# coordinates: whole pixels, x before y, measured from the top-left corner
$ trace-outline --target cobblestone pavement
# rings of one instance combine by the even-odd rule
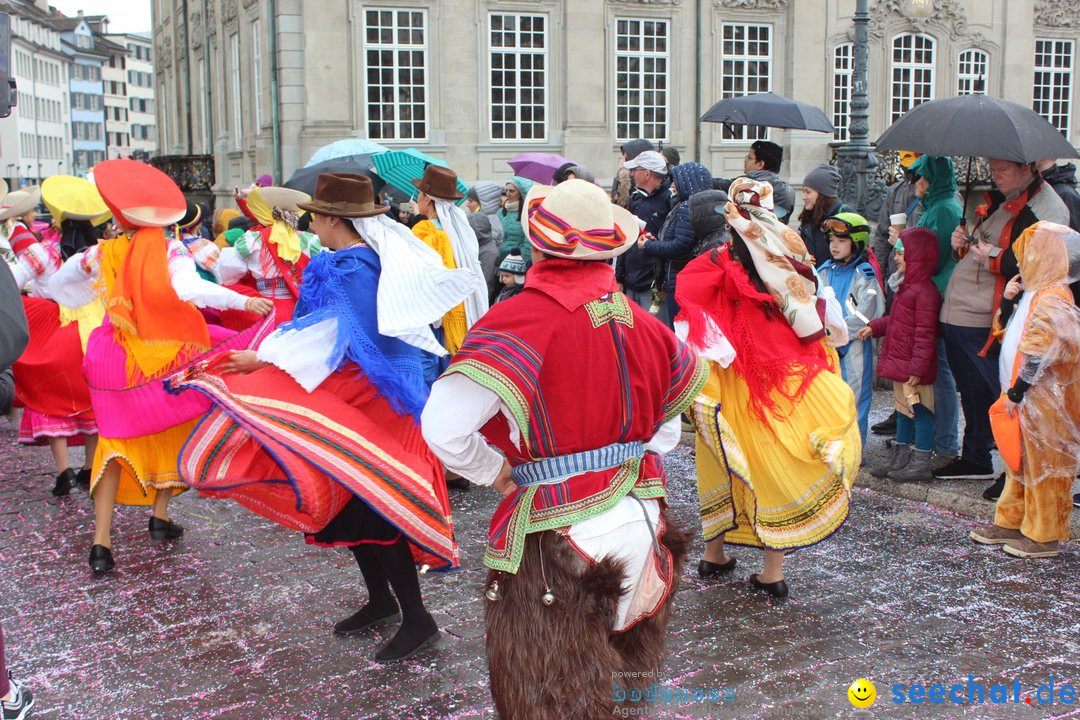
[[[174,517],[188,528],[182,540],[171,544],[153,543],[146,534],[146,509],[121,508],[117,517],[114,542],[119,571],[107,578],[94,578],[85,565],[92,529],[92,503],[80,490],[61,500],[51,498],[51,463],[47,450],[16,448],[13,429],[0,420],[0,566],[0,607],[10,667],[37,695],[36,719],[260,719],[446,718],[456,720],[493,717],[484,664],[480,561],[487,519],[496,503],[495,493],[481,489],[451,494],[465,569],[422,578],[427,603],[445,633],[438,647],[398,666],[383,668],[368,659],[388,635],[343,639],[332,636],[330,626],[362,603],[362,582],[350,554],[306,546],[300,536],[266,522],[229,501],[207,501],[187,492],[173,502]],[[866,717],[924,718],[1080,718],[1080,705],[1039,705],[1034,690],[1049,681],[1080,687],[1078,550],[1071,544],[1057,561],[1020,561],[968,541],[967,533],[974,521],[923,503],[857,488],[849,522],[831,539],[788,558],[786,572],[792,596],[778,604],[749,588],[746,575],[760,569],[761,553],[735,548],[740,564],[734,578],[707,583],[688,573],[678,594],[661,681],[667,687],[690,691],[733,691],[731,701],[674,701],[656,704],[654,718],[827,718],[859,716],[846,699],[847,686],[862,676],[876,684],[879,699]],[[969,675],[988,689],[996,683],[1022,682],[1020,705],[893,705],[891,685],[966,683]],[[673,503],[682,521],[696,526],[693,450],[683,445],[668,457]],[[692,549],[690,570],[701,553],[700,538]]]

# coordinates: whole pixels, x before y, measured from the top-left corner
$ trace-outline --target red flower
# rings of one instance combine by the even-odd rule
[[[986,218],[988,215],[988,205],[984,203],[977,206],[975,212],[976,216],[980,218]]]

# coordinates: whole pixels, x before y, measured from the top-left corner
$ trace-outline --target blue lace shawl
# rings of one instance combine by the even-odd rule
[[[366,377],[397,412],[411,415],[418,420],[427,398],[427,388],[424,382],[420,350],[398,339],[382,335],[378,332],[376,301],[381,264],[378,255],[368,247],[355,247],[338,251],[321,253],[313,256],[305,269],[293,320],[283,325],[282,329],[299,329],[311,326],[330,318],[338,318],[338,336],[328,364],[338,371],[347,360],[356,363]]]

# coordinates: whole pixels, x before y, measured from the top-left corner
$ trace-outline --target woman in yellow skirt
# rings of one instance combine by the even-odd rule
[[[817,543],[836,531],[847,517],[850,490],[860,465],[861,447],[853,395],[839,373],[838,359],[831,345],[844,345],[847,333],[834,300],[820,297],[805,247],[799,235],[779,222],[772,212],[772,187],[743,178],[733,182],[724,212],[732,231],[732,243],[696,258],[679,276],[676,296],[681,309],[675,331],[711,362],[710,378],[694,406],[697,446],[698,485],[706,550],[698,569],[702,578],[731,573],[737,561],[725,553],[725,542],[765,549],[764,571],[750,576],[751,584],[778,598],[788,595],[782,564],[785,553]]]
[[[69,259],[67,269],[98,280],[106,311],[105,321],[89,337],[83,366],[100,433],[91,475],[91,492],[95,505],[95,535],[88,562],[95,574],[112,569],[111,522],[115,502],[154,506],[147,528],[153,540],[178,539],[184,529],[169,518],[167,508],[170,497],[186,487],[178,475],[178,456],[197,419],[209,409],[208,400],[167,395],[162,378],[219,350],[251,348],[271,327],[267,320],[239,334],[207,324],[198,307],[241,309],[265,315],[274,308],[268,299],[247,297],[198,277],[193,260],[178,239],[167,239],[163,228],[178,221],[186,210],[186,201],[176,184],[161,171],[136,161],[119,159],[99,163],[94,170],[98,190],[124,233]]]

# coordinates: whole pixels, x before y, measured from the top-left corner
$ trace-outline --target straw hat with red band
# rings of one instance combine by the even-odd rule
[[[9,192],[4,197],[0,205],[0,221],[5,221],[9,219],[22,217],[36,208],[41,198],[40,186],[33,185]]]
[[[187,210],[187,202],[180,189],[168,175],[149,165],[129,159],[115,159],[101,162],[94,167],[94,179],[101,196],[116,219],[130,227],[165,227],[174,224],[184,217]]]
[[[586,260],[603,260],[616,257],[630,248],[638,239],[640,228],[636,217],[628,211],[612,203],[606,192],[595,184],[577,178],[554,186],[535,184],[526,197],[527,229],[532,246],[543,253],[557,257]]]

